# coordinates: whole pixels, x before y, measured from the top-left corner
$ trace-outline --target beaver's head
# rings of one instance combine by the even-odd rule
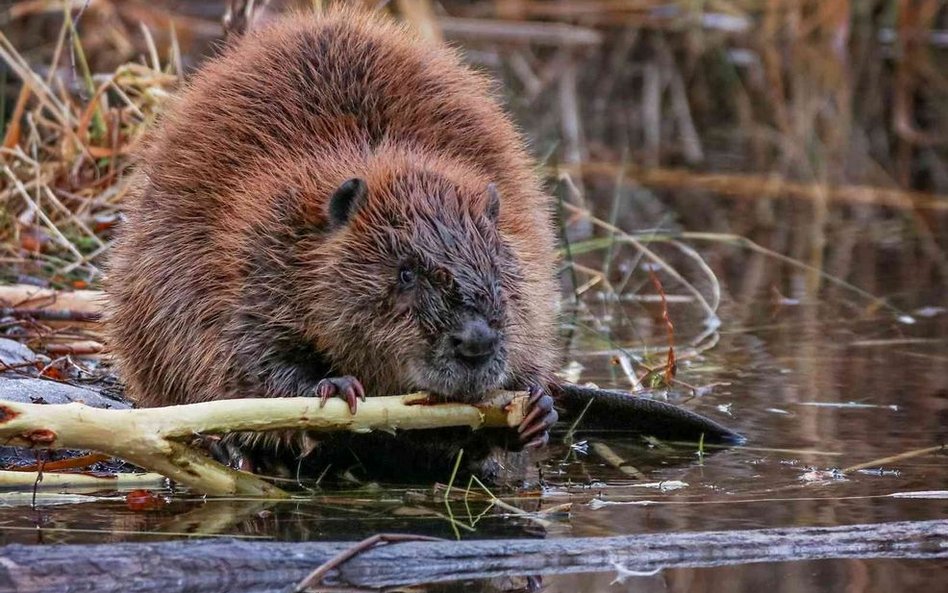
[[[524,290],[517,259],[498,227],[502,198],[492,184],[480,179],[467,184],[430,171],[414,169],[408,172],[380,179],[353,177],[339,184],[328,203],[328,224],[319,265],[307,272],[316,289],[310,308],[317,347],[329,354],[338,372],[361,377],[372,395],[382,395],[377,390],[426,390],[453,401],[475,401],[509,381],[511,349],[517,348],[518,316],[510,314]]]

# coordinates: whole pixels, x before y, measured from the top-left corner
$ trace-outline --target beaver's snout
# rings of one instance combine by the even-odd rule
[[[469,316],[461,323],[460,328],[451,334],[450,341],[455,357],[461,362],[472,367],[477,367],[489,363],[497,353],[500,341],[498,332],[491,328],[486,319],[480,316]]]
[[[478,313],[465,313],[457,322],[433,343],[424,358],[413,365],[414,388],[430,391],[452,401],[462,401],[473,402],[480,401],[485,394],[500,387],[507,380],[507,348],[503,332],[493,327],[486,317]]]

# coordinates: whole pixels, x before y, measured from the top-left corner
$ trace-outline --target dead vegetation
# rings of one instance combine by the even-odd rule
[[[82,40],[71,18],[63,21],[45,76],[18,51],[5,33],[0,33],[0,55],[19,82],[17,98],[3,135],[0,201],[4,206],[0,228],[0,257],[4,263],[2,280],[77,289],[96,285],[102,278],[102,264],[123,198],[129,188],[129,168],[132,154],[145,129],[154,119],[179,79],[172,65],[178,62],[175,45],[163,62],[156,47],[150,43],[149,58],[145,63],[128,63],[107,74],[91,71]]]

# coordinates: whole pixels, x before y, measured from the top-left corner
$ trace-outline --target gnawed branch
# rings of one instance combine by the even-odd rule
[[[227,400],[148,409],[109,410],[90,407],[79,403],[47,405],[0,401],[0,443],[17,447],[56,449],[83,449],[105,453],[158,473],[204,494],[285,497],[285,492],[254,475],[233,470],[213,460],[189,444],[197,436],[243,431],[260,431],[284,429],[303,429],[315,431],[386,431],[466,426],[471,428],[517,426],[522,418],[526,395],[515,392],[498,392],[489,402],[478,406],[455,403],[427,404],[427,394],[417,393],[400,396],[373,397],[360,404],[354,416],[342,400],[332,399],[321,408],[319,398],[266,398]]]

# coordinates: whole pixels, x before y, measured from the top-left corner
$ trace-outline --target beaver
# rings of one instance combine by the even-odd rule
[[[199,70],[151,134],[141,154],[138,180],[112,253],[108,279],[110,344],[130,395],[142,405],[156,406],[240,397],[341,396],[353,412],[366,396],[426,391],[441,401],[476,402],[495,389],[530,390],[529,407],[514,447],[542,448],[557,417],[549,391],[556,362],[556,253],[550,198],[541,188],[523,139],[498,103],[491,81],[463,65],[454,50],[418,39],[395,22],[353,9],[335,9],[316,15],[293,15],[246,34]],[[280,441],[299,452],[298,438]]]

